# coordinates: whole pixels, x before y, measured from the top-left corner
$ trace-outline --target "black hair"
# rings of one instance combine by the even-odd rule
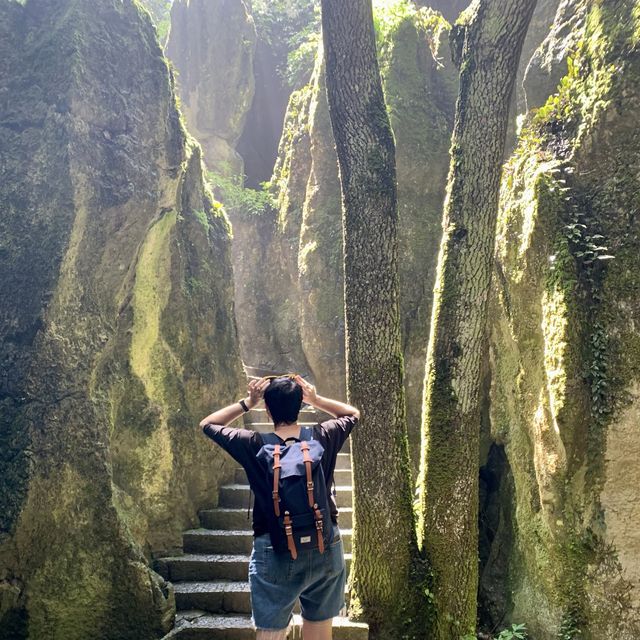
[[[302,387],[289,377],[281,377],[272,380],[264,393],[264,400],[275,425],[283,423],[288,424],[292,424],[297,421],[302,402]]]

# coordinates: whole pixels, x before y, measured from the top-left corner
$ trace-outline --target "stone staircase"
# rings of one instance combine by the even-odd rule
[[[174,585],[177,613],[174,629],[163,640],[241,640],[255,638],[250,615],[251,611],[248,578],[248,566],[252,543],[251,521],[248,516],[250,493],[244,470],[240,466],[234,470],[233,482],[220,487],[218,508],[199,512],[201,528],[185,531],[183,535],[183,555],[157,559],[155,565],[155,570]],[[347,441],[336,463],[335,480],[340,524],[348,571],[351,558],[352,499],[350,458]],[[341,617],[334,619],[333,640],[368,640],[368,626]],[[264,408],[245,413],[245,427],[262,432],[272,430]],[[302,409],[298,423],[303,426],[317,423],[318,417],[314,410]],[[297,613],[294,617],[294,637],[300,637],[301,618]]]

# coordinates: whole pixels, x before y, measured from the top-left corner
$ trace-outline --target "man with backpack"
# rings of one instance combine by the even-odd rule
[[[331,489],[337,454],[359,419],[359,411],[350,405],[317,395],[315,388],[298,375],[253,379],[249,384],[247,397],[206,417],[200,424],[204,433],[227,451],[245,469],[255,500],[253,515],[254,542],[249,568],[249,578],[254,622],[257,628],[257,640],[279,640],[285,638],[295,604],[299,598],[302,612],[304,640],[330,640],[332,620],[343,609],[346,574],[343,548],[337,523],[338,510]],[[269,417],[274,422],[274,432],[266,434],[226,426],[264,400]],[[300,427],[297,422],[302,401],[335,417],[312,427]]]

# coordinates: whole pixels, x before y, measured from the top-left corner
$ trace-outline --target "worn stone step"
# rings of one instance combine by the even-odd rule
[[[212,613],[251,613],[250,587],[248,582],[212,581],[203,581],[199,582],[178,582],[173,584],[176,600],[176,606],[178,610],[188,610],[195,609],[202,610]],[[348,604],[349,591],[345,589],[345,600]],[[299,602],[294,609],[296,613],[300,611]]]
[[[216,615],[197,610],[179,612],[176,618],[176,627],[166,636],[164,640],[255,640],[255,633],[250,616],[226,615]],[[332,634],[333,640],[368,640],[368,628],[366,624],[351,621],[346,618],[334,618]],[[293,625],[300,628],[302,623],[300,615],[294,615]]]
[[[199,528],[183,532],[183,547],[185,553],[232,554],[243,554],[251,552],[253,541],[253,534],[251,530],[227,530]],[[351,541],[352,533],[351,529],[341,529],[341,534],[345,551],[351,551]]]
[[[249,583],[245,581],[191,581],[187,582],[177,582],[173,584],[176,600],[176,609],[181,610],[197,609],[213,613],[251,613],[250,590]]]
[[[247,529],[241,530],[232,530],[199,528],[183,532],[183,549],[185,553],[231,554],[243,554],[250,553],[252,547],[253,535],[252,531]]]
[[[334,472],[334,478],[336,485],[352,485],[352,474],[350,469],[336,469]],[[246,473],[242,467],[235,468],[234,477],[234,483],[241,484],[248,484]]]
[[[231,508],[248,507],[250,500],[250,491],[248,485],[242,484],[233,484],[220,487],[219,498],[219,506],[225,508]],[[349,485],[336,485],[335,490],[337,507],[352,507],[352,487]]]
[[[181,556],[160,558],[155,561],[154,568],[164,579],[172,582],[181,581],[215,581],[219,580],[240,581],[246,580],[248,576],[249,555],[215,554],[185,554]],[[345,553],[345,561],[348,573],[351,563],[351,554]]]
[[[199,512],[200,521],[203,528],[212,529],[237,530],[251,528],[251,517],[246,508],[218,508],[216,509],[203,510]],[[339,514],[338,521],[341,528],[352,529],[352,508],[339,508]]]
[[[247,579],[249,555],[243,554],[185,554],[180,556],[161,558],[155,559],[154,568],[165,580],[173,581],[188,580],[226,580],[241,581]]]

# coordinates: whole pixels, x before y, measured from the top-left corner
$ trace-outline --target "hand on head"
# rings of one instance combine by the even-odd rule
[[[316,401],[317,395],[315,387],[311,384],[303,379],[300,375],[296,375],[294,379],[297,384],[301,386],[303,394],[303,402],[313,405],[314,402]]]
[[[247,391],[250,398],[252,406],[256,405],[263,399],[264,393],[271,381],[263,378],[261,379],[253,379],[249,382]]]

